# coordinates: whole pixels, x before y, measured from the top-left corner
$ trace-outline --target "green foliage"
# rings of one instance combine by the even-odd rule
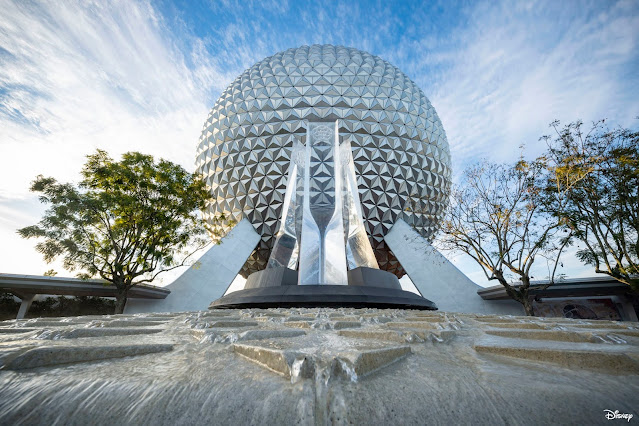
[[[50,205],[39,224],[17,230],[22,237],[43,239],[35,246],[48,263],[62,255],[65,269],[78,271],[79,278],[99,277],[116,285],[125,302],[128,288],[139,283],[150,282],[160,273],[183,265],[194,252],[207,244],[206,229],[198,214],[210,197],[203,181],[197,176],[186,171],[180,166],[165,160],[154,161],[153,157],[136,152],[125,153],[119,162],[114,161],[101,149],[87,157],[88,161],[82,169],[82,179],[78,186],[58,183],[55,179],[40,176],[32,183],[31,190],[40,194],[40,201]]]
[[[113,313],[115,306],[115,301],[100,297],[95,297],[81,296],[70,298],[60,296],[56,297],[48,297],[43,300],[37,300],[33,302],[27,314],[27,318],[50,317],[62,317],[84,315],[104,315]],[[0,293],[0,320],[15,319],[20,305],[10,293]]]
[[[51,269],[49,270],[48,270],[42,275],[46,276],[53,277],[57,275],[57,272],[55,270]]]
[[[577,253],[578,258],[586,264],[594,266],[596,272],[608,275],[631,286],[635,291],[639,290],[639,133],[626,129],[610,130],[603,120],[593,124],[590,130],[584,131],[582,122],[571,123],[561,128],[558,121],[551,123],[556,135],[543,137],[549,147],[548,152],[550,175],[548,192],[555,197],[550,199],[549,210],[564,222],[566,229],[570,230],[579,242],[580,249]]]
[[[15,300],[14,296],[10,293],[6,293],[0,292],[0,320],[12,319],[16,317],[20,304],[20,303]]]

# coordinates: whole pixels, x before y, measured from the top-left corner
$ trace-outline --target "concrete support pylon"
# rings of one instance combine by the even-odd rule
[[[19,296],[21,299],[21,303],[16,319],[24,319],[35,297],[35,294],[25,294]]]
[[[243,219],[224,237],[219,245],[214,245],[205,253],[201,257],[196,264],[188,269],[167,287],[172,292],[164,299],[159,300],[149,299],[128,299],[124,312],[126,314],[149,312],[178,312],[202,310],[206,310],[212,301],[222,297],[260,240],[260,236],[255,230],[253,226],[247,219]]]
[[[482,299],[476,292],[482,288],[474,283],[438,251],[414,229],[400,218],[385,237],[385,241],[423,297],[427,298],[433,301],[441,311],[486,314],[524,315],[524,311],[520,304],[512,300],[492,301]]]

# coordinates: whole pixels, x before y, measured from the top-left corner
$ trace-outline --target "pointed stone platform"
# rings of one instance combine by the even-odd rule
[[[229,424],[446,424],[455,423],[500,424],[589,424],[606,422],[604,409],[639,415],[639,323],[480,315],[397,309],[314,308],[215,310],[180,313],[15,320],[0,322],[0,417],[4,424]]]

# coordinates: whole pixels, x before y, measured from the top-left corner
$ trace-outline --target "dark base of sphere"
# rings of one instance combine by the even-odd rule
[[[414,293],[402,290],[399,281],[395,275],[386,271],[364,267],[356,268],[347,272],[348,285],[298,285],[298,271],[282,267],[277,267],[255,272],[248,277],[244,289],[229,294],[211,303],[209,309],[300,307],[347,307],[360,308],[364,307],[410,309],[433,310],[437,309],[434,303]]]
[[[433,302],[414,293],[402,290],[379,287],[344,285],[291,285],[285,286],[254,288],[242,290],[231,293],[211,303],[209,309],[269,308],[284,307],[282,308],[299,307],[307,308],[316,307],[329,307],[334,308],[343,307],[362,308],[367,307],[385,309],[391,308],[400,309],[438,310]]]

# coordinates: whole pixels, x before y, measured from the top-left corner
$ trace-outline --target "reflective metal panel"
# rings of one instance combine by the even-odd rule
[[[289,166],[289,173],[279,230],[276,236],[276,240],[268,262],[268,268],[286,267],[293,270],[297,269],[297,264],[299,253],[299,235],[301,231],[301,211],[303,204],[303,186],[305,166],[305,148],[301,143],[296,142],[293,149]]]
[[[356,49],[329,45],[314,45],[290,49],[262,60],[236,78],[222,94],[211,111],[202,131],[196,159],[197,171],[203,175],[211,191],[212,199],[203,214],[214,230],[223,234],[230,229],[229,220],[249,219],[262,238],[258,247],[243,267],[243,275],[265,268],[277,236],[278,221],[282,215],[290,157],[295,141],[305,142],[305,121],[340,120],[340,136],[351,145],[365,228],[380,267],[401,276],[404,272],[385,244],[384,236],[400,217],[427,239],[431,236],[446,205],[450,182],[450,155],[445,133],[435,110],[419,87],[397,68],[380,58]]]
[[[295,269],[299,257],[299,285],[325,284],[346,285],[348,281],[347,270],[363,267],[379,269],[365,231],[358,193],[350,143],[345,141],[340,147],[339,126],[337,121],[332,123],[312,122],[307,123],[306,147],[295,143],[289,167],[289,174],[280,227],[266,268],[282,268]]]
[[[344,227],[345,231],[347,260],[349,269],[354,269],[358,267],[366,267],[378,269],[378,265],[373,251],[367,236],[362,217],[362,211],[358,191],[357,183],[350,142],[345,140],[340,147],[341,172],[343,185],[342,190]]]
[[[302,227],[300,247],[299,285],[321,284],[348,285],[344,236],[342,198],[342,179],[338,130],[337,123],[309,122],[307,127],[303,209],[302,218]]]

